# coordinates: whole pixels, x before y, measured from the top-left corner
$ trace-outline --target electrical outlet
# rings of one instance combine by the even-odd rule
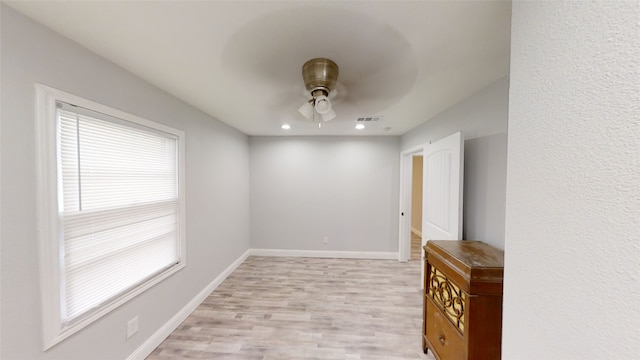
[[[324,244],[328,244],[329,242],[329,238],[328,236],[324,236],[323,238],[323,242]]]
[[[128,339],[136,333],[137,333],[138,329],[138,323],[139,319],[138,316],[136,316],[129,321],[128,320],[127,327],[127,334],[126,338]]]

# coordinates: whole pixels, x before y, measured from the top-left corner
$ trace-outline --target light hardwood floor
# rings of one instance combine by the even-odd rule
[[[258,360],[313,359],[434,359],[431,355],[423,354],[421,348],[421,326],[422,306],[420,288],[420,262],[413,258],[407,263],[389,260],[334,259],[262,257],[251,256],[232,273],[147,359],[152,360],[187,359],[254,359]]]

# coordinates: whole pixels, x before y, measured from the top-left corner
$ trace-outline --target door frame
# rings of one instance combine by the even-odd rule
[[[406,262],[410,259],[411,243],[411,223],[412,213],[411,215],[413,160],[413,156],[423,154],[425,147],[430,143],[426,143],[408,149],[401,152],[400,165],[400,187],[399,222],[399,232],[398,261],[402,262]]]

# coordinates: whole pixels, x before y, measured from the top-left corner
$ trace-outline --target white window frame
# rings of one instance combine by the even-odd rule
[[[43,349],[46,350],[77,332],[186,266],[185,177],[185,147],[184,132],[114,109],[98,103],[36,83],[36,144],[38,223],[38,235],[40,263],[40,281],[43,333]],[[174,135],[178,142],[178,227],[179,262],[161,273],[100,307],[72,324],[64,325],[61,314],[61,272],[63,267],[61,253],[64,249],[58,212],[58,195],[57,156],[57,101],[69,103],[117,118]]]

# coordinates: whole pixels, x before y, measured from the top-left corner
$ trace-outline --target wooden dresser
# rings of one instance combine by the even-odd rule
[[[428,241],[425,247],[425,274],[423,316],[423,348],[425,353],[430,349],[437,360],[475,359],[490,360],[501,358],[502,302],[503,280],[503,251],[479,241],[461,240],[463,241]]]

